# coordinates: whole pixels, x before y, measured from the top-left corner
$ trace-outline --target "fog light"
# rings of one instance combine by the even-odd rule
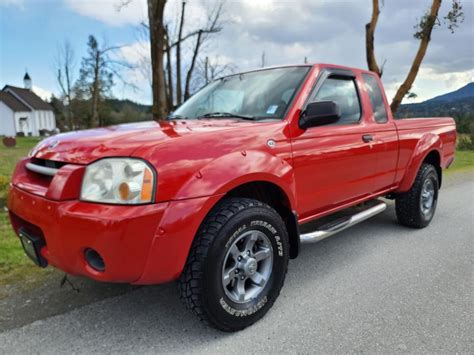
[[[103,259],[98,252],[92,249],[89,248],[85,250],[84,254],[86,261],[91,268],[97,271],[101,272],[105,271],[105,263]]]

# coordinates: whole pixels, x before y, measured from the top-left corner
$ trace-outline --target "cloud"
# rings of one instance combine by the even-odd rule
[[[147,5],[146,0],[134,0],[130,1],[118,0],[98,0],[94,1],[88,0],[65,0],[66,4],[75,12],[81,15],[93,18],[112,26],[135,25],[147,20]]]
[[[53,95],[54,94],[50,91],[34,85],[32,87],[32,91],[41,98],[46,101],[49,101]]]
[[[143,40],[141,40],[127,46],[121,47],[118,55],[124,59],[131,64],[136,65],[144,59],[149,60],[150,58],[150,42]]]
[[[286,63],[301,63],[306,56],[310,62],[327,62],[363,68],[367,67],[365,55],[365,24],[369,21],[371,13],[370,2],[349,1],[339,0],[310,2],[302,0],[287,1],[269,0],[262,2],[247,0],[227,3],[227,10],[231,15],[232,22],[225,27],[224,32],[216,40],[212,52],[230,57],[243,70],[260,66],[262,52],[265,51],[266,65],[276,65]],[[422,64],[422,68],[413,88],[418,95],[418,101],[455,89],[472,81],[474,64],[474,45],[472,36],[474,3],[467,1],[463,3],[466,19],[453,35],[442,22],[440,27],[435,28],[427,54]],[[413,38],[414,26],[428,8],[429,2],[414,2],[410,0],[384,1],[375,35],[376,56],[380,65],[385,62],[383,80],[390,99],[406,76],[418,49],[419,41]],[[440,13],[440,19],[449,11],[450,1],[443,3]]]
[[[365,24],[369,21],[371,13],[370,1],[324,0],[313,1],[301,0],[284,1],[280,0],[241,0],[224,2],[224,30],[209,41],[201,53],[201,57],[224,58],[241,70],[252,69],[261,66],[261,54],[265,51],[265,65],[274,65],[303,62],[306,56],[309,62],[327,62],[357,67],[366,68],[365,49]],[[418,100],[434,96],[463,85],[472,80],[474,49],[472,33],[474,13],[474,2],[464,1],[465,20],[455,34],[451,34],[444,24],[434,30],[429,48],[413,90],[419,95]],[[384,2],[375,36],[376,56],[380,65],[385,62],[383,81],[391,98],[406,76],[420,43],[413,38],[414,26],[428,8],[430,1],[397,0]],[[147,14],[146,0],[134,0],[118,13],[117,6],[123,0],[64,0],[73,11],[113,26],[134,25],[146,20]],[[217,4],[219,0],[194,0],[187,2],[185,32],[198,28],[206,21],[208,12]],[[121,54],[134,64],[149,58],[148,47],[142,39],[122,49]],[[171,33],[176,33],[176,25],[181,6],[181,0],[168,0],[165,10],[165,22],[169,24]],[[129,72],[131,80],[142,85],[150,78],[136,70]],[[442,3],[440,19],[449,11],[450,0]],[[182,46],[188,52],[194,42],[190,40]],[[184,70],[188,64],[189,52],[183,56]],[[144,95],[142,101],[150,102],[150,95]]]
[[[118,82],[115,91],[116,96],[123,99],[127,98],[137,102],[146,103],[151,103],[151,73],[150,50],[150,45],[148,41],[140,40],[130,45],[119,48],[119,51],[113,54],[113,59],[122,62],[128,63],[131,67],[129,68],[123,68],[121,71],[121,75],[128,85]]]
[[[460,87],[466,83],[466,80],[472,80],[474,76],[474,69],[463,71],[439,73],[433,68],[421,68],[419,74],[418,78],[421,80],[427,80],[435,82],[440,82],[444,84],[446,88],[451,90],[456,89]]]

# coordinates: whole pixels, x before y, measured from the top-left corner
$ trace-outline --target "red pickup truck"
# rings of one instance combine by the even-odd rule
[[[269,68],[228,76],[212,82],[189,99],[166,120],[116,126],[57,135],[42,141],[17,165],[9,192],[8,207],[13,228],[19,236],[26,253],[40,266],[52,265],[70,274],[86,276],[100,281],[129,283],[143,285],[178,280],[181,296],[185,303],[201,320],[224,331],[240,330],[258,320],[271,308],[283,286],[289,259],[297,257],[301,244],[318,241],[383,211],[387,205],[380,198],[395,199],[397,218],[402,225],[417,228],[427,227],[434,215],[442,179],[442,169],[453,163],[456,138],[455,124],[452,118],[393,119],[379,78],[371,72],[333,65],[316,64]]]

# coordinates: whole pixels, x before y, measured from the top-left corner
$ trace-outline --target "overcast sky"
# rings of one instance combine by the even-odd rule
[[[364,28],[371,15],[371,0],[295,0],[291,1],[265,0],[225,1],[225,28],[206,49],[205,54],[222,62],[234,63],[240,71],[261,66],[261,55],[264,50],[266,65],[302,63],[307,56],[309,62],[326,62],[366,68]],[[112,45],[126,45],[119,54],[131,62],[138,62],[147,52],[147,45],[136,32],[140,22],[146,21],[146,0],[135,0],[118,13],[117,5],[121,0],[0,0],[0,84],[22,85],[22,78],[26,67],[32,77],[34,86],[48,92],[58,93],[52,62],[57,46],[66,39],[72,42],[78,59],[78,70],[81,57],[85,52],[88,33],[92,34]],[[463,0],[465,20],[453,35],[443,24],[435,29],[428,52],[412,91],[416,93],[419,101],[456,89],[474,80],[474,0]],[[385,0],[382,8],[376,35],[376,54],[380,65],[386,60],[383,81],[391,99],[398,84],[404,79],[417,49],[418,41],[413,38],[413,26],[431,4],[431,0]],[[114,95],[120,98],[129,98],[142,103],[150,103],[151,97],[148,80],[138,71],[126,73],[129,80],[140,86],[137,92],[119,85],[114,90]],[[194,28],[206,17],[206,9],[212,8],[215,2],[199,0],[188,0],[187,15],[188,28]],[[181,1],[168,0],[166,7],[167,22],[173,23]],[[441,18],[448,12],[451,1],[445,0],[441,10]]]

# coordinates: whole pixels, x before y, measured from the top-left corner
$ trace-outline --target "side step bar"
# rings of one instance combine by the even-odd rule
[[[301,243],[313,243],[318,242],[326,238],[357,224],[374,216],[384,211],[387,206],[384,202],[378,201],[377,204],[367,209],[357,213],[351,216],[337,220],[329,225],[323,226],[319,229],[313,232],[302,234],[300,235],[300,239]]]

